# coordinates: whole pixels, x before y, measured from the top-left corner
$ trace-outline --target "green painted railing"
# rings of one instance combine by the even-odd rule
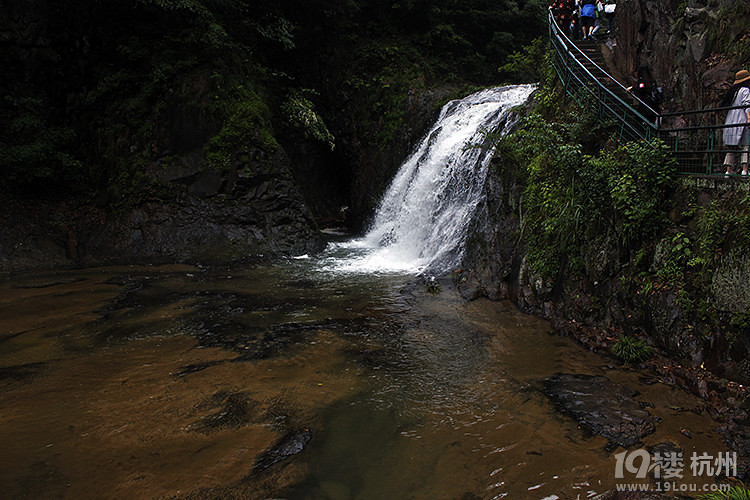
[[[733,150],[722,145],[722,132],[727,111],[734,108],[717,108],[701,110],[673,112],[657,114],[653,121],[644,116],[640,110],[651,110],[591,59],[572,41],[563,33],[550,11],[549,18],[549,37],[553,53],[554,68],[568,95],[581,105],[585,104],[594,105],[599,118],[611,123],[615,138],[620,142],[647,140],[658,137],[666,143],[677,159],[680,174],[705,175],[725,174],[724,159],[726,153]]]

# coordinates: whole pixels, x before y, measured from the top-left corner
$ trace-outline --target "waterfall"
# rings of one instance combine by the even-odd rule
[[[347,264],[347,268],[364,270],[447,271],[460,262],[469,223],[483,195],[483,188],[489,163],[494,152],[488,147],[474,147],[484,142],[487,132],[506,132],[513,123],[511,109],[525,102],[536,87],[532,84],[487,89],[458,100],[447,103],[442,109],[436,123],[411,155],[401,166],[379,205],[369,232],[361,239],[349,244],[369,250]]]

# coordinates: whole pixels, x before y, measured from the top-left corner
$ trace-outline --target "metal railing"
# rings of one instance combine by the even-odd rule
[[[730,152],[735,153],[735,160],[739,160],[740,150],[722,145],[724,129],[735,126],[724,123],[727,112],[733,109],[745,109],[741,106],[731,107],[689,111],[664,113],[660,115],[659,137],[667,144],[677,159],[680,173],[688,175],[702,175],[725,174],[725,155]],[[740,173],[738,168],[733,174]]]
[[[549,37],[553,52],[553,66],[568,95],[581,105],[594,105],[600,118],[609,121],[616,132],[615,139],[622,143],[626,142],[659,138],[666,143],[677,159],[679,172],[683,174],[702,175],[725,174],[724,161],[726,153],[737,150],[723,145],[723,130],[729,126],[723,123],[727,112],[738,107],[664,113],[658,114],[635,96],[584,53],[559,27],[551,11],[549,17]]]
[[[628,103],[625,99],[637,99],[583,52],[559,27],[551,12],[549,13],[550,41],[554,50],[553,65],[568,94],[581,105],[587,103],[595,105],[599,116],[605,119],[610,119],[618,129],[617,138],[622,142],[641,140],[648,140],[657,136],[657,126],[640,112]],[[645,103],[641,103],[640,109],[650,109]]]

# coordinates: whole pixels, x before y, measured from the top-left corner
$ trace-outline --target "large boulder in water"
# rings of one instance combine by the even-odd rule
[[[554,402],[560,411],[571,416],[587,431],[606,438],[611,442],[625,447],[629,447],[639,442],[643,437],[655,432],[654,418],[634,398],[638,393],[601,376],[566,374],[557,374],[545,381],[544,393]]]

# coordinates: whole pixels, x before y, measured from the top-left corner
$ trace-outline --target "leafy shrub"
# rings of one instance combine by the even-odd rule
[[[527,118],[519,131],[503,139],[506,145],[502,150],[515,149],[515,159],[526,166],[522,227],[529,241],[529,262],[533,269],[548,278],[554,278],[563,265],[584,258],[588,250],[588,243],[593,237],[611,229],[619,236],[623,251],[637,250],[644,241],[654,236],[668,221],[667,214],[668,202],[675,182],[676,166],[666,147],[658,140],[647,143],[628,143],[611,152],[605,151],[595,156],[586,154],[578,141],[581,137],[575,124],[563,124],[547,121],[536,113]]]
[[[519,83],[528,83],[539,82],[545,79],[548,73],[552,72],[551,62],[548,57],[549,51],[548,44],[545,38],[540,37],[536,39],[530,44],[519,51],[508,56],[508,62],[498,69],[499,73],[508,80]]]
[[[611,352],[625,363],[630,364],[639,363],[648,360],[652,355],[652,349],[642,340],[633,338],[632,336],[624,335],[618,339],[612,347]]]
[[[71,129],[50,124],[45,115],[43,100],[36,98],[18,98],[6,95],[4,104],[0,110],[0,169],[3,173],[2,183],[9,186],[22,186],[41,181],[46,182],[61,182],[67,185],[71,184],[79,172],[81,164],[73,155],[68,152],[76,138],[75,132]]]
[[[741,486],[733,486],[727,491],[718,491],[705,494],[698,497],[699,500],[750,500],[750,489],[743,485]]]
[[[223,170],[229,168],[236,155],[246,153],[250,148],[259,147],[267,153],[273,153],[278,148],[278,144],[273,135],[271,124],[271,113],[266,103],[257,93],[238,86],[235,90],[234,96],[224,99],[221,104],[225,107],[228,117],[219,133],[209,140],[205,148],[206,159],[213,168]]]
[[[282,111],[287,122],[295,128],[301,131],[307,137],[325,143],[329,149],[333,150],[335,145],[334,141],[334,137],[328,129],[323,120],[315,110],[314,104],[310,100],[303,96],[301,92],[294,91],[290,95],[286,102],[282,106]]]
[[[667,214],[666,210],[670,195],[675,186],[676,170],[676,161],[669,153],[665,144],[657,140],[649,143],[639,142],[626,144],[611,154],[604,157],[604,165],[609,171],[609,186],[612,203],[618,217],[622,242],[627,246],[634,246],[646,239],[655,235],[667,222]]]

